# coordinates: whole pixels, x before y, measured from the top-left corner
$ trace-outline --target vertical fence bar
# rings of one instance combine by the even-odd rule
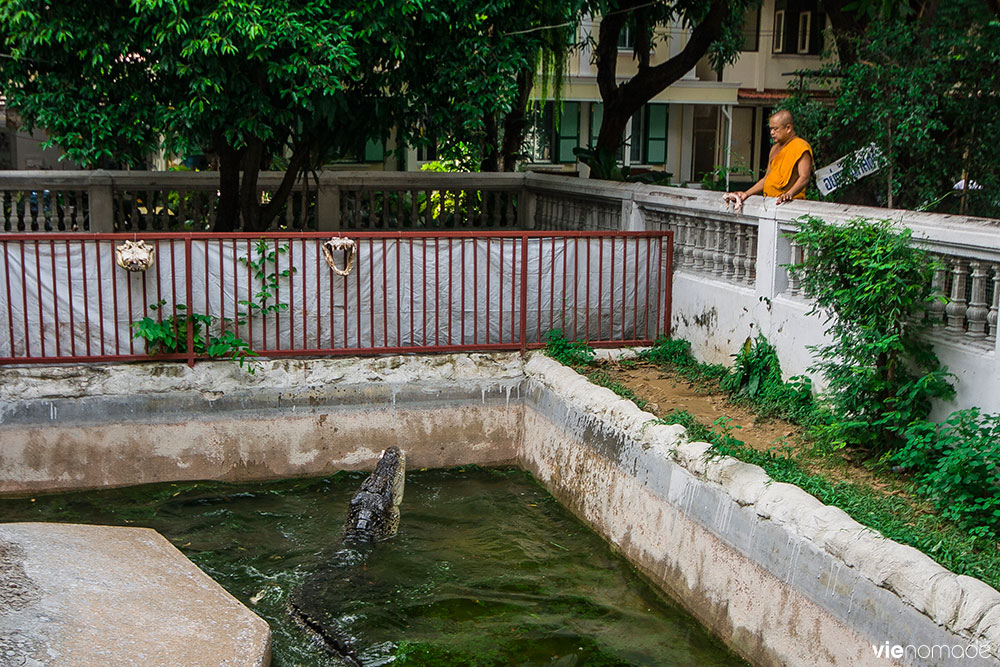
[[[511,343],[515,343],[515,328],[516,324],[515,317],[515,288],[517,281],[517,270],[515,264],[517,258],[516,243],[516,238],[511,238],[512,243],[511,280]]]
[[[56,279],[55,241],[50,241],[49,247],[50,251],[50,258],[52,282],[53,316],[54,324],[56,356],[62,356],[61,351],[60,322],[58,304],[58,298],[57,289],[58,283]],[[43,340],[44,342],[44,325],[41,329]],[[40,309],[41,307],[41,298],[40,300]]]
[[[663,244],[666,243],[667,247],[666,265],[664,276],[664,287],[663,291],[664,295],[663,335],[669,335],[670,329],[670,322],[672,302],[672,250],[673,232],[668,232],[667,237],[661,238],[660,243],[661,252],[660,253],[662,262],[663,250]]]
[[[356,290],[357,332],[356,331],[357,345],[357,349],[362,349],[362,341],[363,315],[361,305],[361,264],[356,257],[354,276],[355,274]],[[383,191],[383,214],[387,203],[386,195]],[[370,265],[369,261],[366,265]]]
[[[73,293],[72,266],[69,260],[71,251],[69,240],[66,240],[64,245],[66,253],[65,262],[67,277],[67,295],[69,315],[70,349],[70,357],[76,357],[75,334],[75,323]]]
[[[461,265],[461,287],[460,310],[460,344],[464,346],[466,338],[465,330],[466,310],[466,283],[465,279],[466,275],[466,238],[460,239]]]
[[[522,356],[526,354],[527,348],[527,295],[528,291],[527,287],[528,265],[527,261],[528,257],[528,239],[527,235],[521,235],[521,303],[520,334],[521,352]],[[541,276],[541,262],[539,257],[540,274]],[[539,288],[539,297],[542,292]],[[541,242],[539,242],[539,248],[541,248]]]
[[[473,345],[478,344],[478,313],[479,315],[478,306],[478,240],[473,240],[473,330]]]
[[[22,292],[23,311],[25,338],[25,356],[30,358],[31,354],[30,347],[30,332],[28,314],[28,295],[25,256],[25,241],[20,242],[20,257]],[[36,256],[37,254],[37,241],[36,243]]]
[[[374,257],[374,239],[369,237],[368,244],[369,255],[367,264],[369,272],[369,286],[370,344],[372,348],[376,347],[375,336],[375,299],[374,276],[374,266],[372,258]],[[384,268],[384,255],[382,263]],[[359,275],[359,283],[360,281],[360,273]]]
[[[504,266],[504,238],[500,236],[499,243],[500,245],[499,256],[498,279],[497,280],[499,293],[497,314],[498,318],[498,332],[497,343],[503,343],[504,331],[503,311],[504,303],[504,278],[503,274]]]
[[[453,279],[454,272],[453,267],[453,248],[452,239],[448,238],[448,278],[447,282],[448,304],[448,327],[447,344],[451,345],[453,342],[453,323],[452,321],[454,280]]]
[[[488,346],[490,342],[490,305],[491,301],[490,296],[491,270],[490,264],[491,262],[491,254],[490,241],[487,237],[486,242],[486,293],[485,316],[485,342]]]
[[[10,268],[9,245],[6,241],[2,241],[4,252],[4,262],[6,285],[6,297],[8,317],[10,349],[10,357],[16,357],[15,349],[14,332],[12,299],[11,292],[11,283],[12,281]],[[23,274],[23,263],[22,265],[22,276]],[[24,333],[27,334],[27,328]],[[22,284],[26,281],[22,280]]]
[[[89,295],[87,275],[88,275],[87,266],[86,243],[82,240],[80,241],[81,255],[83,294],[84,325],[86,340],[86,348],[88,357],[92,355],[91,342],[91,337],[89,313]]]
[[[185,267],[186,297],[189,309],[192,307],[193,301],[192,242],[192,237],[188,235],[184,237],[185,259]],[[194,337],[193,323],[189,311],[187,321],[187,363],[189,367],[193,367],[195,362]],[[176,274],[175,265],[173,268],[172,274]],[[171,242],[172,253],[174,244]]]
[[[435,335],[434,337],[436,346],[440,344],[440,281],[439,276],[440,256],[441,240],[435,239],[434,244],[434,306]],[[456,216],[458,211],[458,203],[456,199]]]

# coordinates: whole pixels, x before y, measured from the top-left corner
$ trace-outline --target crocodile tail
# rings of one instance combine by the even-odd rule
[[[339,658],[351,667],[364,667],[353,646],[344,638],[333,634],[325,627],[311,618],[300,609],[291,601],[288,606],[291,615],[295,621],[314,637],[321,646],[333,655]]]

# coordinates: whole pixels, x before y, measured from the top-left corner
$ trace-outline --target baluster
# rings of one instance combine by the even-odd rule
[[[991,266],[993,272],[992,283],[992,296],[990,300],[990,307],[987,316],[987,323],[988,329],[987,340],[995,345],[997,336],[998,312],[1000,309],[1000,264],[993,263]]]
[[[938,325],[944,323],[947,297],[946,299],[947,274],[948,268],[945,258],[939,256],[934,256],[935,268],[932,278],[931,289],[931,300],[927,307],[927,316],[932,325]]]
[[[704,220],[697,218],[690,219],[694,234],[692,238],[693,242],[692,247],[692,268],[696,271],[702,271],[705,266],[704,246],[703,242],[706,231],[704,227]]]
[[[736,224],[736,247],[734,261],[734,274],[733,278],[736,283],[743,283],[746,269],[745,263],[747,252],[746,253],[747,230],[746,225]]]
[[[705,272],[711,274],[715,271],[717,256],[717,251],[716,242],[718,229],[716,221],[710,220],[706,222],[706,229],[704,253],[705,261]]]
[[[798,296],[800,289],[800,280],[798,274],[789,267],[786,270],[788,282],[788,293],[792,296]],[[790,242],[790,265],[801,264],[800,253],[801,248],[798,243],[793,238]]]
[[[674,249],[675,253],[674,261],[675,269],[683,266],[685,259],[685,250],[687,242],[687,221],[681,216],[670,216],[667,218],[668,228],[673,228],[675,232],[675,245]]]
[[[732,281],[735,274],[736,243],[737,223],[724,223],[726,231],[723,277],[728,281]]]
[[[972,285],[970,302],[965,314],[968,323],[967,336],[974,339],[985,339],[986,333],[987,316],[989,311],[986,300],[987,274],[985,262],[973,261],[970,266],[972,270],[971,275]]]
[[[749,227],[747,234],[747,251],[745,259],[745,282],[750,285],[754,285],[756,276],[757,238],[757,227]]]
[[[722,221],[715,221],[715,231],[713,259],[713,274],[719,277],[723,276],[725,270],[726,258],[726,241],[727,241],[725,225]]]
[[[695,223],[691,218],[684,216],[685,226],[685,243],[683,251],[684,253],[682,261],[682,265],[688,269],[693,269],[695,262],[696,239],[697,231]]]
[[[949,331],[961,333],[964,328],[964,319],[967,308],[967,303],[965,295],[968,271],[966,261],[962,259],[955,259],[952,263],[952,284],[950,300],[945,309],[947,320],[947,327]]]

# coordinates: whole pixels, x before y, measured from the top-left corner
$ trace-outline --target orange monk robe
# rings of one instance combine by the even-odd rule
[[[786,144],[772,160],[763,187],[763,196],[777,197],[787,191],[797,178],[796,163],[807,152],[812,156],[811,146],[805,140],[799,137],[795,137]],[[805,199],[805,189],[793,197],[799,199]]]

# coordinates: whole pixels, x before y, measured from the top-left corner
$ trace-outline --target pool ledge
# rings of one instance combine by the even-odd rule
[[[536,354],[526,363],[525,421],[520,460],[558,499],[613,544],[650,579],[676,599],[733,648],[757,665],[996,665],[1000,640],[1000,593],[979,580],[949,572],[916,549],[889,540],[791,484],[773,482],[761,468],[726,457],[709,458],[709,444],[688,441],[683,427],[654,424],[654,416],[546,357]]]
[[[229,667],[267,667],[270,663],[270,627],[212,580],[160,535],[151,529],[43,523],[0,523],[0,663],[33,667],[53,665],[144,667],[186,665],[214,665]]]

